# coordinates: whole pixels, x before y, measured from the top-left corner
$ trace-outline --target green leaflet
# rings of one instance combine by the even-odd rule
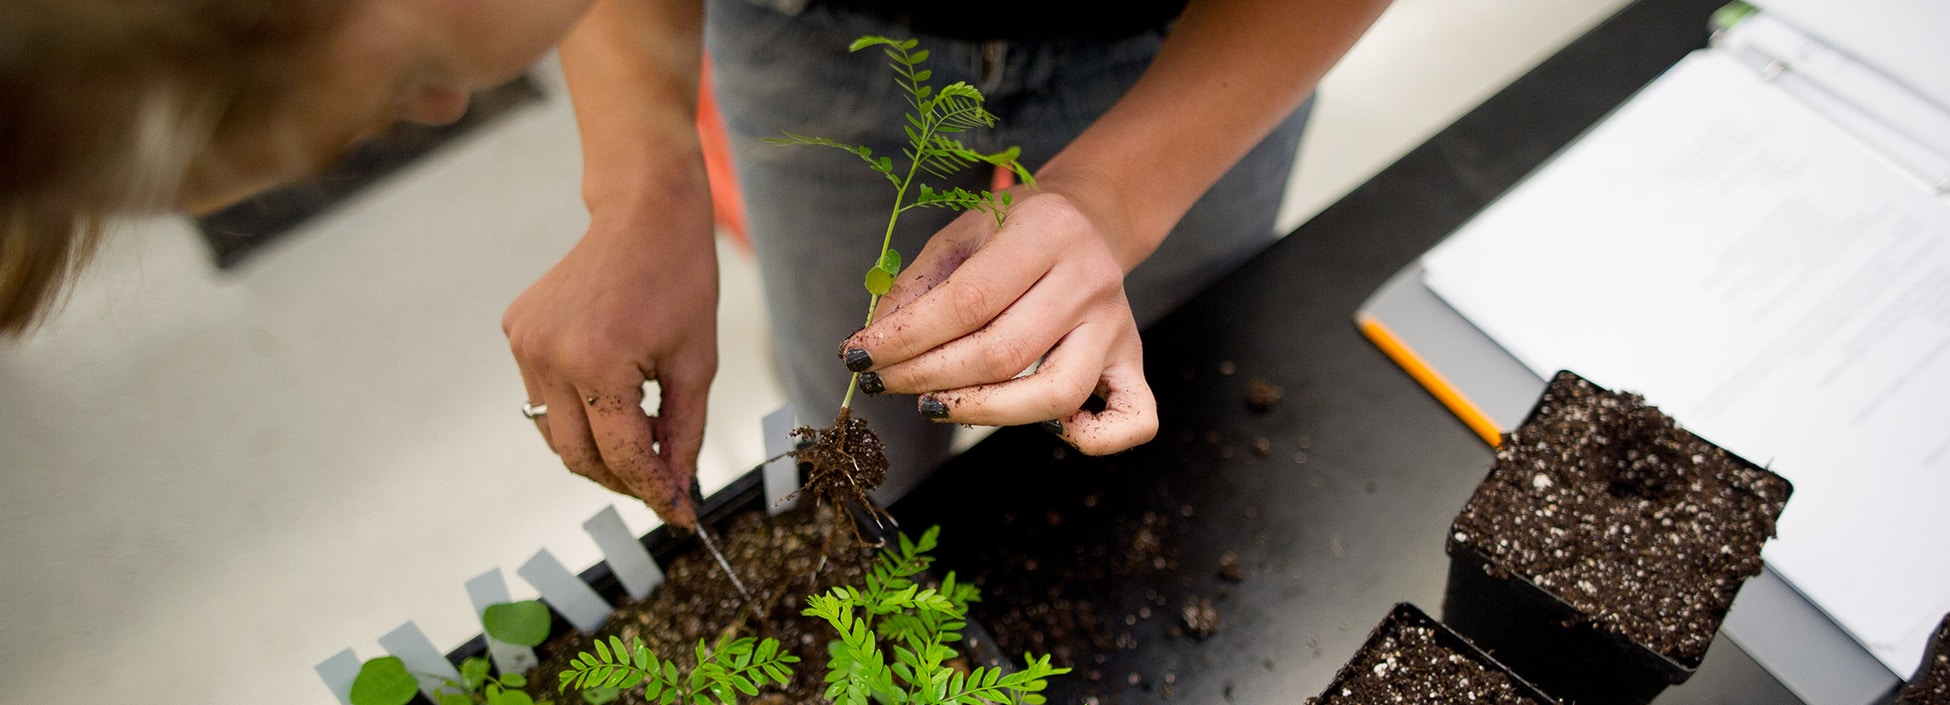
[[[418,691],[418,682],[407,670],[403,662],[397,657],[387,656],[368,660],[363,663],[350,691],[351,705],[403,705],[411,700]]]
[[[875,297],[883,296],[888,293],[902,266],[902,259],[898,251],[891,249],[884,250],[875,266],[868,270],[865,281],[866,288]]]
[[[486,632],[490,637],[506,643],[533,647],[547,639],[551,619],[547,607],[537,600],[526,600],[518,602],[490,605],[484,612],[482,620]]]

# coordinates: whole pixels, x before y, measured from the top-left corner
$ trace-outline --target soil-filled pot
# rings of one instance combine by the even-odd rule
[[[1555,376],[1521,427],[1502,441],[1491,471],[1456,518],[1446,545],[1451,559],[1443,620],[1541,688],[1566,701],[1590,705],[1646,703],[1668,686],[1686,681],[1701,662],[1742,582],[1762,570],[1761,551],[1793,488],[1786,480],[1689,433],[1636,395],[1609,392],[1567,371]]]
[[[1410,603],[1399,603],[1370,634],[1366,642],[1342,668],[1320,696],[1307,700],[1309,705],[1373,705],[1401,703],[1481,703],[1485,705],[1553,705],[1557,702],[1451,629],[1434,620]]]
[[[1916,672],[1895,701],[1895,705],[1950,705],[1950,615],[1946,615],[1940,624]]]
[[[819,619],[801,615],[806,596],[839,585],[859,585],[876,551],[859,543],[860,536],[873,534],[877,524],[856,510],[857,534],[851,528],[835,535],[830,513],[800,507],[769,518],[760,475],[755,470],[699,503],[699,517],[753,594],[772,603],[767,617],[757,617],[693,534],[659,526],[641,539],[667,578],[640,602],[630,599],[606,563],[599,563],[579,576],[616,609],[594,635],[582,635],[557,614],[548,639],[535,649],[541,665],[529,674],[527,691],[538,701],[549,698],[559,705],[582,703],[576,693],[557,694],[557,676],[579,652],[593,649],[593,637],[620,636],[626,643],[640,638],[658,654],[688,669],[699,639],[710,642],[723,633],[780,639],[783,649],[802,658],[789,689],[769,685],[759,702],[817,703],[821,692],[830,630]],[[970,665],[1009,668],[1010,664],[980,625],[970,621],[957,648]],[[448,655],[453,663],[486,653],[485,638],[477,637]],[[626,693],[617,705],[637,705],[639,693]]]

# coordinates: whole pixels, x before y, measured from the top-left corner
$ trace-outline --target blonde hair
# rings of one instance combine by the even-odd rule
[[[98,247],[106,221],[118,215],[162,211],[174,206],[191,161],[223,130],[265,118],[289,93],[295,68],[348,0],[8,0],[0,5],[0,109],[0,337],[19,337],[34,328]]]

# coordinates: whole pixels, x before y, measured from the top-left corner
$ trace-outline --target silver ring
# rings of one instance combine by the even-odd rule
[[[546,404],[534,404],[524,402],[521,408],[521,413],[528,419],[533,420],[546,415],[548,410]]]

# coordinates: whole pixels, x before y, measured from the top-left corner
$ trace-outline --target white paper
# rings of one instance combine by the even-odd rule
[[[1895,672],[1906,676],[1918,663],[1930,629],[1950,607],[1950,410],[1950,209],[1859,143],[1732,60],[1713,52],[1696,52],[1424,258],[1427,286],[1540,375],[1570,368],[1609,388],[1638,391],[1693,431],[1787,477],[1796,487],[1765,557],[1778,572]]]
[[[1888,73],[1940,107],[1950,109],[1950,51],[1950,4],[1940,0],[1753,0],[1755,6]]]
[[[1735,54],[1750,66],[1768,72],[1770,82],[1916,176],[1927,187],[1943,191],[1950,188],[1950,109],[1940,106],[1887,73],[1766,13],[1755,13],[1716,37],[1715,47]]]

